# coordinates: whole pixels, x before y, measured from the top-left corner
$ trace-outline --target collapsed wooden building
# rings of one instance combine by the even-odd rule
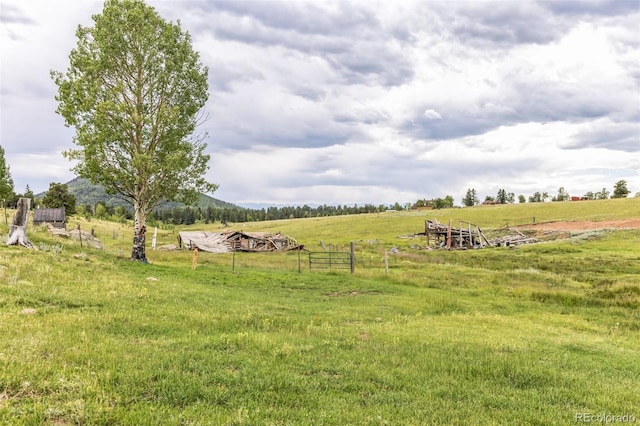
[[[432,242],[435,247],[448,250],[455,249],[475,249],[487,247],[515,246],[522,244],[537,243],[538,239],[526,235],[516,229],[511,229],[507,226],[502,227],[489,232],[489,234],[494,234],[493,238],[487,238],[479,226],[473,224],[465,221],[459,221],[459,228],[454,228],[451,219],[448,225],[440,223],[436,220],[425,220],[425,232],[417,235],[425,235],[427,240],[426,245],[429,248]]]
[[[181,231],[178,237],[178,244],[180,248],[192,249],[197,248],[202,251],[217,253],[225,253],[237,251],[252,252],[267,252],[276,251],[299,250],[303,249],[302,245],[298,244],[294,238],[278,233],[255,232],[233,231],[218,232],[202,231]]]
[[[437,247],[448,249],[481,248],[491,245],[478,226],[468,222],[460,221],[458,229],[451,226],[453,222],[449,221],[449,225],[442,224],[436,220],[426,220],[424,234],[427,239],[427,246],[428,248],[432,240]]]

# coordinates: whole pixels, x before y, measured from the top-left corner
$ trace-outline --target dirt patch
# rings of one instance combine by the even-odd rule
[[[567,231],[571,232],[580,231],[585,231],[597,229],[640,229],[640,218],[604,221],[568,221],[548,222],[533,224],[523,225],[516,227],[519,229],[523,229],[541,231]]]

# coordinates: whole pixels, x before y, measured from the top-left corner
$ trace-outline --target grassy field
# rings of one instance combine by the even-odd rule
[[[423,250],[421,238],[397,238],[424,230],[424,219],[467,220],[487,229],[528,221],[625,219],[640,216],[640,198],[572,203],[548,203],[350,216],[239,224],[232,229],[279,231],[294,237],[311,250],[320,250],[320,242],[342,251],[356,240],[357,272],[309,270],[304,252],[298,264],[298,253],[215,255],[201,252],[194,271],[191,252],[148,251],[149,265],[130,262],[131,228],[113,223],[72,219],[69,228],[93,229],[106,247],[102,250],[87,249],[72,241],[55,239],[42,229],[30,229],[28,234],[38,251],[0,245],[0,424],[15,425],[375,425],[572,424],[583,421],[640,421],[640,230],[598,230],[565,239],[520,247],[462,251]],[[177,229],[159,229],[159,244],[175,243]],[[395,245],[400,251],[389,258],[389,274],[385,273],[381,255]],[[218,229],[219,224],[193,226],[189,229]]]

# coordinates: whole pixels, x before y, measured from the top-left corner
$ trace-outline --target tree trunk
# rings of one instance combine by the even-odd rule
[[[32,248],[32,244],[29,241],[26,236],[26,227],[20,226],[13,227],[12,225],[13,230],[6,244],[9,245],[21,245],[28,248]]]
[[[134,232],[132,253],[131,258],[132,261],[139,261],[147,263],[145,247],[146,237],[146,210],[136,202],[134,206],[135,212]]]
[[[20,198],[17,206],[17,210],[9,230],[9,236],[6,245],[14,245],[18,244],[28,248],[32,247],[26,235],[26,227],[28,222],[30,207],[30,198]]]

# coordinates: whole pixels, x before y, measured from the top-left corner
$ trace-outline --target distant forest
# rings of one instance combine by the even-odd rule
[[[254,209],[239,207],[209,207],[205,208],[195,207],[177,207],[170,209],[156,209],[153,213],[153,219],[164,223],[188,225],[198,222],[210,223],[215,222],[232,222],[236,223],[285,219],[349,215],[418,209],[436,209],[453,207],[453,198],[448,196],[443,199],[439,198],[434,200],[419,200],[415,203],[407,203],[403,205],[397,202],[392,205],[377,205],[369,204],[348,206],[344,205],[333,206],[324,204],[319,206],[313,207],[307,205],[299,206],[273,207]]]
[[[171,209],[158,209],[154,211],[152,220],[160,221],[167,224],[188,225],[198,222],[210,223],[215,222],[232,222],[236,223],[312,217],[336,216],[380,212],[387,210],[391,207],[366,204],[362,206],[333,206],[323,205],[315,207],[305,206],[271,207],[259,209],[251,209],[239,207],[229,208],[208,207],[203,209],[199,207],[175,207]],[[404,209],[398,205],[398,209]]]

